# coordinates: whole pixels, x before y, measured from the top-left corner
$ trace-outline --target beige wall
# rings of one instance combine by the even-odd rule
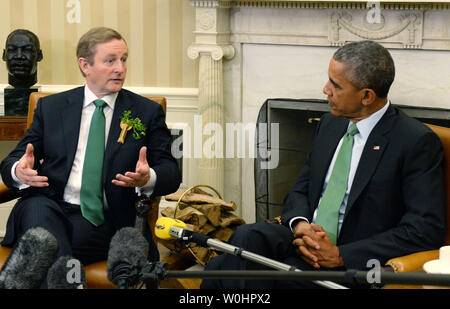
[[[25,28],[37,34],[40,39],[44,57],[38,68],[38,83],[44,85],[71,85],[84,83],[77,66],[75,52],[77,42],[83,33],[95,26],[106,26],[116,29],[126,38],[130,53],[127,82],[125,86],[197,88],[197,64],[187,57],[187,48],[194,39],[193,34],[195,27],[195,12],[188,0],[79,0],[81,7],[81,23],[71,23],[66,20],[71,8],[66,7],[70,0],[0,0],[1,5],[0,18],[0,46],[3,50],[7,35],[14,29]],[[0,84],[7,84],[7,73],[5,63],[0,64]]]

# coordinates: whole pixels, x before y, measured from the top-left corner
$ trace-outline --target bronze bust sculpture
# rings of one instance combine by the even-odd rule
[[[6,63],[9,75],[8,76],[8,81],[10,85],[16,88],[28,88],[37,83],[37,63],[43,59],[43,55],[40,47],[40,43],[38,37],[30,31],[22,29],[17,29],[10,33],[7,38],[3,55],[3,59]]]

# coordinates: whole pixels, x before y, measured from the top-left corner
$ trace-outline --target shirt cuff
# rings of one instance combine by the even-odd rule
[[[292,218],[289,222],[289,226],[292,232],[294,232],[293,229],[292,224],[297,220],[301,220],[306,221],[309,225],[309,221],[308,219],[304,217],[299,216],[297,217]]]
[[[15,173],[16,167],[19,163],[19,161],[18,161],[14,163],[11,170],[11,174],[12,178],[14,181],[13,186],[18,189],[21,190],[25,189],[31,186],[28,185],[23,183],[22,182],[20,179],[19,180]]]
[[[139,196],[143,195],[150,196],[153,192],[157,179],[157,175],[153,168],[150,168],[150,178],[146,185],[145,185],[142,187],[137,187],[135,188],[138,195]]]

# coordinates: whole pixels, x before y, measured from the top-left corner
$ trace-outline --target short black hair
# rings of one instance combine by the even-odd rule
[[[379,98],[386,98],[395,76],[395,69],[394,62],[388,50],[378,43],[369,40],[354,42],[346,44],[339,48],[333,55],[333,59],[344,64],[349,68],[347,77],[354,86],[359,89],[368,88],[373,90]]]
[[[6,40],[6,44],[13,35],[22,34],[30,36],[33,40],[36,48],[38,52],[40,49],[40,42],[38,37],[37,36],[37,35],[30,31],[25,29],[16,29],[9,34]]]

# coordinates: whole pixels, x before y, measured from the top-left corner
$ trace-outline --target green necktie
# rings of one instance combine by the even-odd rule
[[[87,144],[82,175],[82,183],[80,195],[81,203],[81,209],[83,217],[90,221],[93,225],[98,226],[104,222],[103,209],[103,196],[102,175],[105,146],[105,117],[103,111],[103,109],[106,104],[103,100],[95,100],[94,103],[96,107],[92,117]]]
[[[315,224],[322,226],[333,242],[336,243],[338,231],[338,224],[339,210],[345,196],[347,189],[350,166],[354,136],[358,131],[356,124],[352,122],[345,135],[329,180],[324,193],[319,204],[316,217]]]

